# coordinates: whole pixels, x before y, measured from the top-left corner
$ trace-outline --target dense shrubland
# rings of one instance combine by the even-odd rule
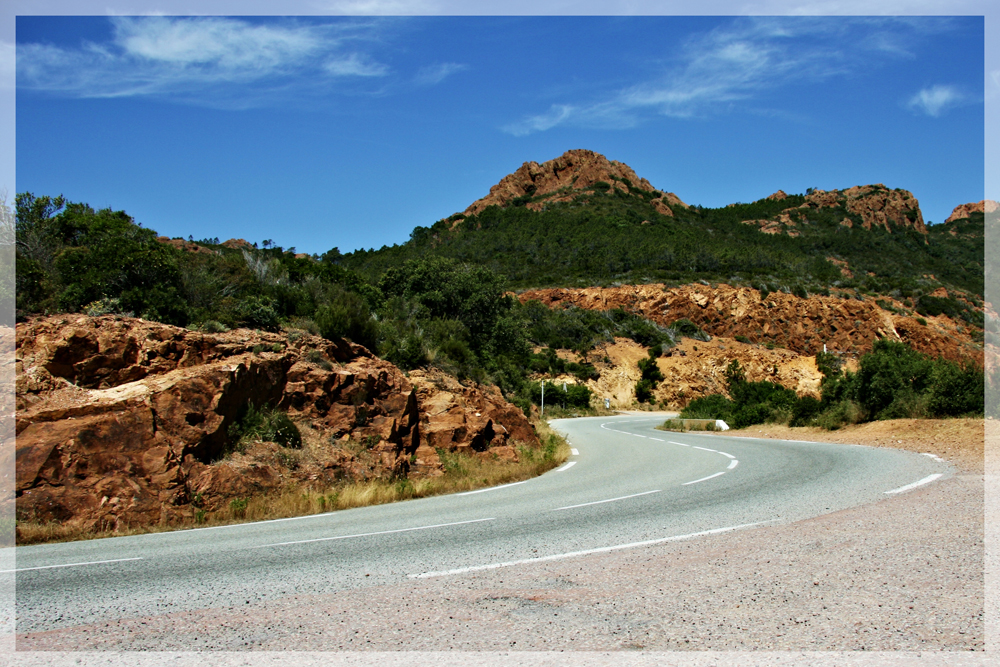
[[[724,419],[731,427],[740,428],[766,422],[783,422],[794,426],[815,425],[830,429],[865,421],[898,418],[976,416],[984,413],[984,370],[970,363],[962,365],[942,359],[933,359],[913,350],[903,343],[880,339],[874,343],[872,351],[860,357],[858,372],[844,371],[835,355],[823,352],[816,355],[817,366],[824,376],[821,385],[821,399],[797,396],[794,391],[768,381],[749,382],[737,360],[730,362],[725,374],[729,397],[717,394],[693,400],[681,413],[681,418],[703,418]]]
[[[335,248],[321,256],[303,257],[265,240],[262,246],[226,247],[213,238],[197,241],[202,251],[190,252],[162,242],[125,213],[23,192],[16,197],[16,316],[52,312],[129,315],[212,332],[241,326],[269,330],[306,330],[329,338],[346,337],[406,370],[430,365],[473,381],[497,384],[507,398],[524,409],[540,399],[541,385],[529,381],[529,373],[576,376],[580,387],[553,392],[548,401],[577,409],[591,400],[582,383],[597,376],[591,352],[620,336],[651,349],[636,390],[638,400],[649,400],[660,376],[654,360],[683,336],[707,338],[696,325],[683,319],[666,328],[623,310],[551,309],[538,302],[520,303],[508,295],[508,274],[516,284],[592,282],[623,276],[657,276],[680,280],[737,274],[765,289],[787,289],[793,275],[799,290],[843,281],[826,255],[849,256],[857,273],[880,267],[876,273],[853,282],[855,287],[908,296],[916,313],[962,318],[996,338],[999,328],[965,300],[930,295],[913,275],[930,269],[959,287],[982,291],[981,275],[972,277],[976,243],[982,248],[982,215],[956,225],[957,235],[938,234],[930,246],[908,232],[854,231],[840,225],[806,239],[763,235],[739,220],[773,214],[779,204],[765,201],[713,210],[679,208],[675,220],[655,213],[646,194],[608,190],[535,213],[521,206],[489,210],[463,221],[462,232],[448,232],[448,223],[415,230],[410,244],[345,257]],[[981,414],[983,370],[928,358],[881,340],[855,374],[827,367],[822,400],[800,398],[774,383],[747,382],[737,366],[728,371],[730,397],[712,396],[691,402],[686,415],[725,418],[739,425],[775,420],[828,425],[893,416]],[[560,359],[554,349],[576,350],[579,361]],[[829,211],[822,208],[815,222],[820,229]]]
[[[841,206],[803,209],[807,222],[798,224],[799,237],[765,234],[741,221],[767,218],[805,201],[801,195],[716,208],[673,206],[673,217],[659,214],[650,202],[650,192],[600,190],[565,202],[549,203],[540,212],[516,205],[505,208],[491,207],[474,216],[456,215],[428,227],[416,227],[407,243],[370,251],[361,250],[340,257],[341,263],[373,277],[410,258],[437,256],[486,267],[506,276],[511,287],[565,286],[660,281],[675,285],[704,280],[749,285],[767,292],[782,291],[801,295],[827,293],[832,287],[915,300],[943,285],[981,299],[983,292],[983,214],[978,214],[963,222],[930,226],[927,236],[911,229],[863,229],[860,217]],[[844,276],[829,257],[848,262],[853,276]],[[840,224],[846,218],[855,223],[852,228]]]
[[[339,264],[336,250],[319,257],[302,257],[267,240],[262,247],[227,247],[216,238],[197,241],[202,250],[194,253],[158,241],[155,231],[143,228],[125,213],[23,193],[16,199],[17,265],[16,298],[17,316],[55,312],[130,315],[210,332],[245,326],[265,330],[309,331],[330,338],[346,337],[405,369],[433,366],[465,379],[496,384],[510,400],[527,411],[530,402],[540,400],[540,385],[529,381],[529,373],[574,374],[581,383],[598,375],[592,363],[566,361],[555,355],[554,348],[570,348],[584,354],[620,335],[650,347],[672,343],[675,333],[623,310],[596,312],[575,309],[553,310],[535,301],[524,306],[507,294],[506,278],[487,267],[459,263],[445,258],[411,259],[390,267],[372,279]],[[548,402],[585,409],[591,397],[583,385],[550,392]]]

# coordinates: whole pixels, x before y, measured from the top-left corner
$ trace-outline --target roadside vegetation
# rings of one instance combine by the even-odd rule
[[[518,461],[514,462],[483,455],[466,455],[437,450],[445,471],[442,476],[411,479],[377,479],[339,483],[326,488],[305,488],[292,486],[277,492],[230,500],[228,504],[213,511],[196,508],[191,520],[183,524],[109,527],[105,529],[53,522],[44,524],[20,521],[16,525],[16,543],[20,545],[99,538],[213,526],[309,515],[466,491],[525,480],[538,476],[564,463],[570,454],[570,449],[564,438],[551,429],[545,421],[534,421],[534,425],[542,447],[517,447]],[[347,447],[365,448],[363,443],[347,443]],[[251,422],[259,419],[251,416]]]
[[[874,343],[872,351],[861,356],[857,373],[843,370],[836,355],[825,353],[816,354],[817,365],[824,376],[821,385],[821,400],[808,396],[798,397],[794,391],[768,381],[749,382],[738,361],[731,361],[725,372],[729,396],[714,394],[693,400],[679,415],[685,419],[723,419],[735,430],[762,423],[780,423],[792,426],[819,426],[831,431],[846,425],[878,420],[908,418],[973,417],[984,415],[984,370],[970,362],[962,365],[942,359],[934,359],[915,351],[903,343],[880,339]]]

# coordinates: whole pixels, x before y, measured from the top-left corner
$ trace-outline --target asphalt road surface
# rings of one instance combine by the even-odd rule
[[[491,569],[540,560],[556,560],[621,549],[800,520],[886,498],[954,474],[952,468],[935,457],[896,450],[847,445],[752,439],[654,430],[664,417],[624,416],[553,421],[552,426],[566,435],[575,452],[566,464],[534,480],[478,491],[292,519],[69,543],[16,548],[16,633],[25,634],[111,620],[227,606],[255,605],[292,595],[320,594]]]

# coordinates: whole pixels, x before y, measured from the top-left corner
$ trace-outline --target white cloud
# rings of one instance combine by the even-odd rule
[[[350,76],[373,77],[385,76],[388,72],[388,67],[379,63],[373,62],[358,54],[353,53],[344,58],[334,59],[325,62],[323,68],[324,70],[334,76]]]
[[[88,43],[77,49],[66,49],[44,44],[24,44],[17,47],[18,87],[81,97],[116,97],[142,95],[168,95],[187,99],[257,95],[265,98],[268,86],[285,87],[296,81],[311,81],[324,77],[367,77],[384,75],[388,68],[365,55],[346,48],[346,43],[364,39],[371,27],[360,24],[305,24],[295,21],[260,23],[231,18],[113,17],[114,35],[111,43]],[[247,92],[248,83],[253,83],[255,90]]]
[[[964,96],[954,86],[936,85],[921,90],[908,101],[908,106],[933,117],[938,117],[948,109],[964,102]]]
[[[833,19],[800,17],[792,18],[740,18],[679,45],[676,55],[659,76],[607,94],[604,98],[585,103],[571,102],[553,106],[547,114],[528,117],[503,129],[513,134],[525,134],[550,128],[562,123],[588,124],[600,119],[613,119],[627,126],[651,113],[680,118],[708,115],[733,104],[758,98],[767,90],[786,85],[845,75],[863,67],[871,67],[877,58],[911,57],[904,45],[911,32],[927,30],[926,25],[916,22],[911,26],[908,19],[856,18]],[[555,109],[573,109],[573,113],[556,114]]]
[[[445,79],[455,73],[468,69],[467,65],[456,63],[442,63],[438,64],[422,67],[417,73],[413,81],[419,85],[435,85],[442,82]]]
[[[516,136],[524,136],[534,132],[547,130],[562,123],[574,115],[575,110],[572,106],[566,105],[553,105],[547,113],[534,116],[525,119],[517,123],[510,125],[502,129],[507,132]]]

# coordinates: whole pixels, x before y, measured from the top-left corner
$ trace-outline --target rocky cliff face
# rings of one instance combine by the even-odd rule
[[[990,200],[983,200],[979,202],[973,203],[962,204],[954,208],[952,213],[945,221],[946,224],[957,220],[969,218],[971,214],[975,212],[984,213],[992,213],[997,211],[1000,207],[997,202]]]
[[[653,193],[655,189],[645,178],[639,178],[631,168],[620,162],[609,160],[604,156],[589,150],[576,149],[568,151],[559,157],[540,164],[536,162],[527,162],[492,187],[489,194],[470,205],[465,211],[465,215],[476,215],[489,206],[506,207],[517,198],[526,196],[537,197],[548,195],[544,200],[525,204],[529,209],[540,210],[546,203],[571,200],[582,193],[594,191],[592,186],[601,181],[623,191],[628,192],[628,183],[635,189]],[[686,206],[674,193],[663,193],[652,202],[660,214],[673,216],[671,206]]]
[[[800,236],[801,225],[808,224],[806,214],[809,209],[841,207],[860,217],[862,227],[869,230],[875,227],[881,227],[888,231],[907,228],[926,234],[927,230],[916,198],[908,191],[899,189],[891,190],[880,184],[875,185],[855,186],[844,190],[816,191],[806,196],[806,201],[800,206],[786,209],[776,216],[763,220],[745,220],[744,224],[757,225],[763,232],[771,234],[784,233],[794,237]],[[780,190],[766,199],[782,201],[788,196]],[[841,224],[851,228],[856,222],[846,215]]]
[[[529,290],[517,295],[521,301],[538,300],[550,306],[573,305],[581,308],[602,310],[620,307],[666,326],[682,318],[690,319],[711,335],[732,338],[740,334],[755,343],[770,343],[806,355],[814,355],[826,345],[828,350],[855,356],[870,350],[874,340],[880,336],[903,341],[922,352],[955,360],[973,359],[982,364],[983,348],[972,340],[963,327],[946,316],[925,317],[926,326],[914,317],[885,310],[869,297],[862,301],[851,298],[816,296],[801,298],[787,293],[771,293],[762,298],[758,290],[719,284],[713,287],[698,284],[667,288],[660,284],[598,288]],[[894,303],[898,310],[905,313],[904,304]]]
[[[277,334],[246,330],[207,334],[132,318],[71,315],[33,319],[16,327],[16,502],[18,517],[33,521],[70,521],[101,528],[180,521],[192,517],[196,508],[215,509],[238,497],[298,484],[323,485],[345,478],[396,477],[442,474],[437,448],[516,458],[516,444],[538,445],[537,438],[521,411],[505,401],[496,389],[465,385],[438,373],[414,373],[408,378],[400,370],[348,341],[329,341],[300,332]],[[274,405],[287,412],[310,444],[312,458],[303,466],[271,442],[268,456],[232,456],[234,428],[250,406]]]

